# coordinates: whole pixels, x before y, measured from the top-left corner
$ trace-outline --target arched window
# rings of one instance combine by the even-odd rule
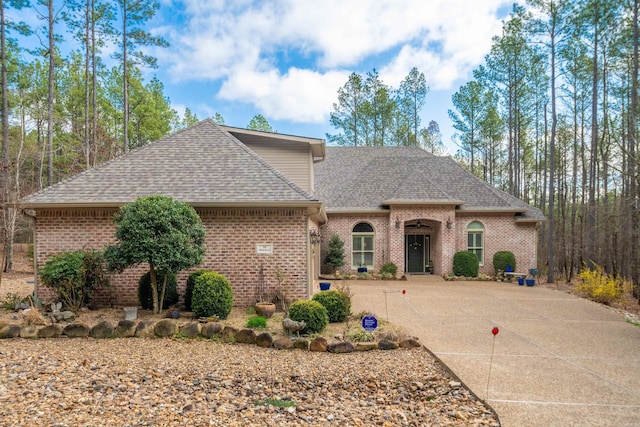
[[[483,239],[484,228],[482,224],[478,221],[474,221],[469,224],[467,228],[468,238],[468,251],[475,253],[479,261],[480,266],[484,264],[483,259],[484,252],[483,247],[484,237]]]
[[[373,228],[369,223],[362,222],[355,225],[352,230],[352,268],[355,269],[361,267],[374,268],[374,238],[375,234]]]

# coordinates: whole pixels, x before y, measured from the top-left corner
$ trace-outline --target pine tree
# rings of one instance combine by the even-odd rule
[[[336,270],[340,267],[344,265],[344,243],[337,234],[334,234],[330,240],[328,245],[328,249],[327,253],[325,257],[325,263],[332,267]]]

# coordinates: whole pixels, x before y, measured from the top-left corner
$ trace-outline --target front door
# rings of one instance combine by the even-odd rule
[[[406,258],[405,262],[406,268],[406,272],[411,273],[426,273],[429,263],[429,247],[430,239],[428,235],[405,235],[405,250]]]

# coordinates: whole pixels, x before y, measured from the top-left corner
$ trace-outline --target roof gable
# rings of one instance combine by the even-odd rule
[[[342,147],[328,146],[325,161],[316,165],[316,196],[326,204],[327,211],[353,211],[386,209],[385,205],[396,204],[442,204],[455,205],[459,211],[513,212],[523,219],[538,221],[545,219],[539,210],[519,200],[475,177],[449,157],[435,156],[417,147]]]
[[[55,205],[78,206],[118,206],[132,201],[139,197],[155,194],[163,194],[194,205],[282,204],[288,205],[317,203],[316,199],[298,187],[211,119],[207,119],[193,126],[165,137],[87,171],[26,197],[21,203],[27,207],[45,207]]]

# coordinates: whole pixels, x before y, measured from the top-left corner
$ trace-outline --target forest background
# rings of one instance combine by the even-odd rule
[[[513,7],[483,64],[474,70],[474,78],[455,92],[449,116],[456,131],[457,160],[479,178],[541,209],[548,220],[540,225],[539,266],[549,280],[571,280],[584,265],[600,264],[610,273],[640,284],[639,211],[640,188],[638,152],[638,0],[529,0]],[[19,199],[200,120],[187,108],[181,116],[172,107],[157,76],[145,81],[146,69],[157,67],[157,59],[149,55],[149,47],[171,48],[164,39],[145,31],[145,24],[160,8],[155,1],[45,0],[13,0],[0,2],[0,72],[2,131],[0,176],[4,270],[12,269],[12,242],[30,242],[31,228],[20,212]],[[445,152],[437,122],[433,121],[424,126],[419,113],[428,100],[429,85],[422,71],[414,67],[396,89],[384,83],[375,69],[363,76],[354,72],[338,91],[329,122],[337,132],[326,135],[329,144],[356,145],[418,145],[440,156]],[[34,29],[6,14],[30,8],[36,9],[45,25]],[[257,114],[246,127],[274,132],[264,117]],[[36,38],[36,48],[26,48],[21,41]],[[105,53],[105,44],[118,47],[115,52]],[[213,119],[224,124],[224,118],[216,113]]]

